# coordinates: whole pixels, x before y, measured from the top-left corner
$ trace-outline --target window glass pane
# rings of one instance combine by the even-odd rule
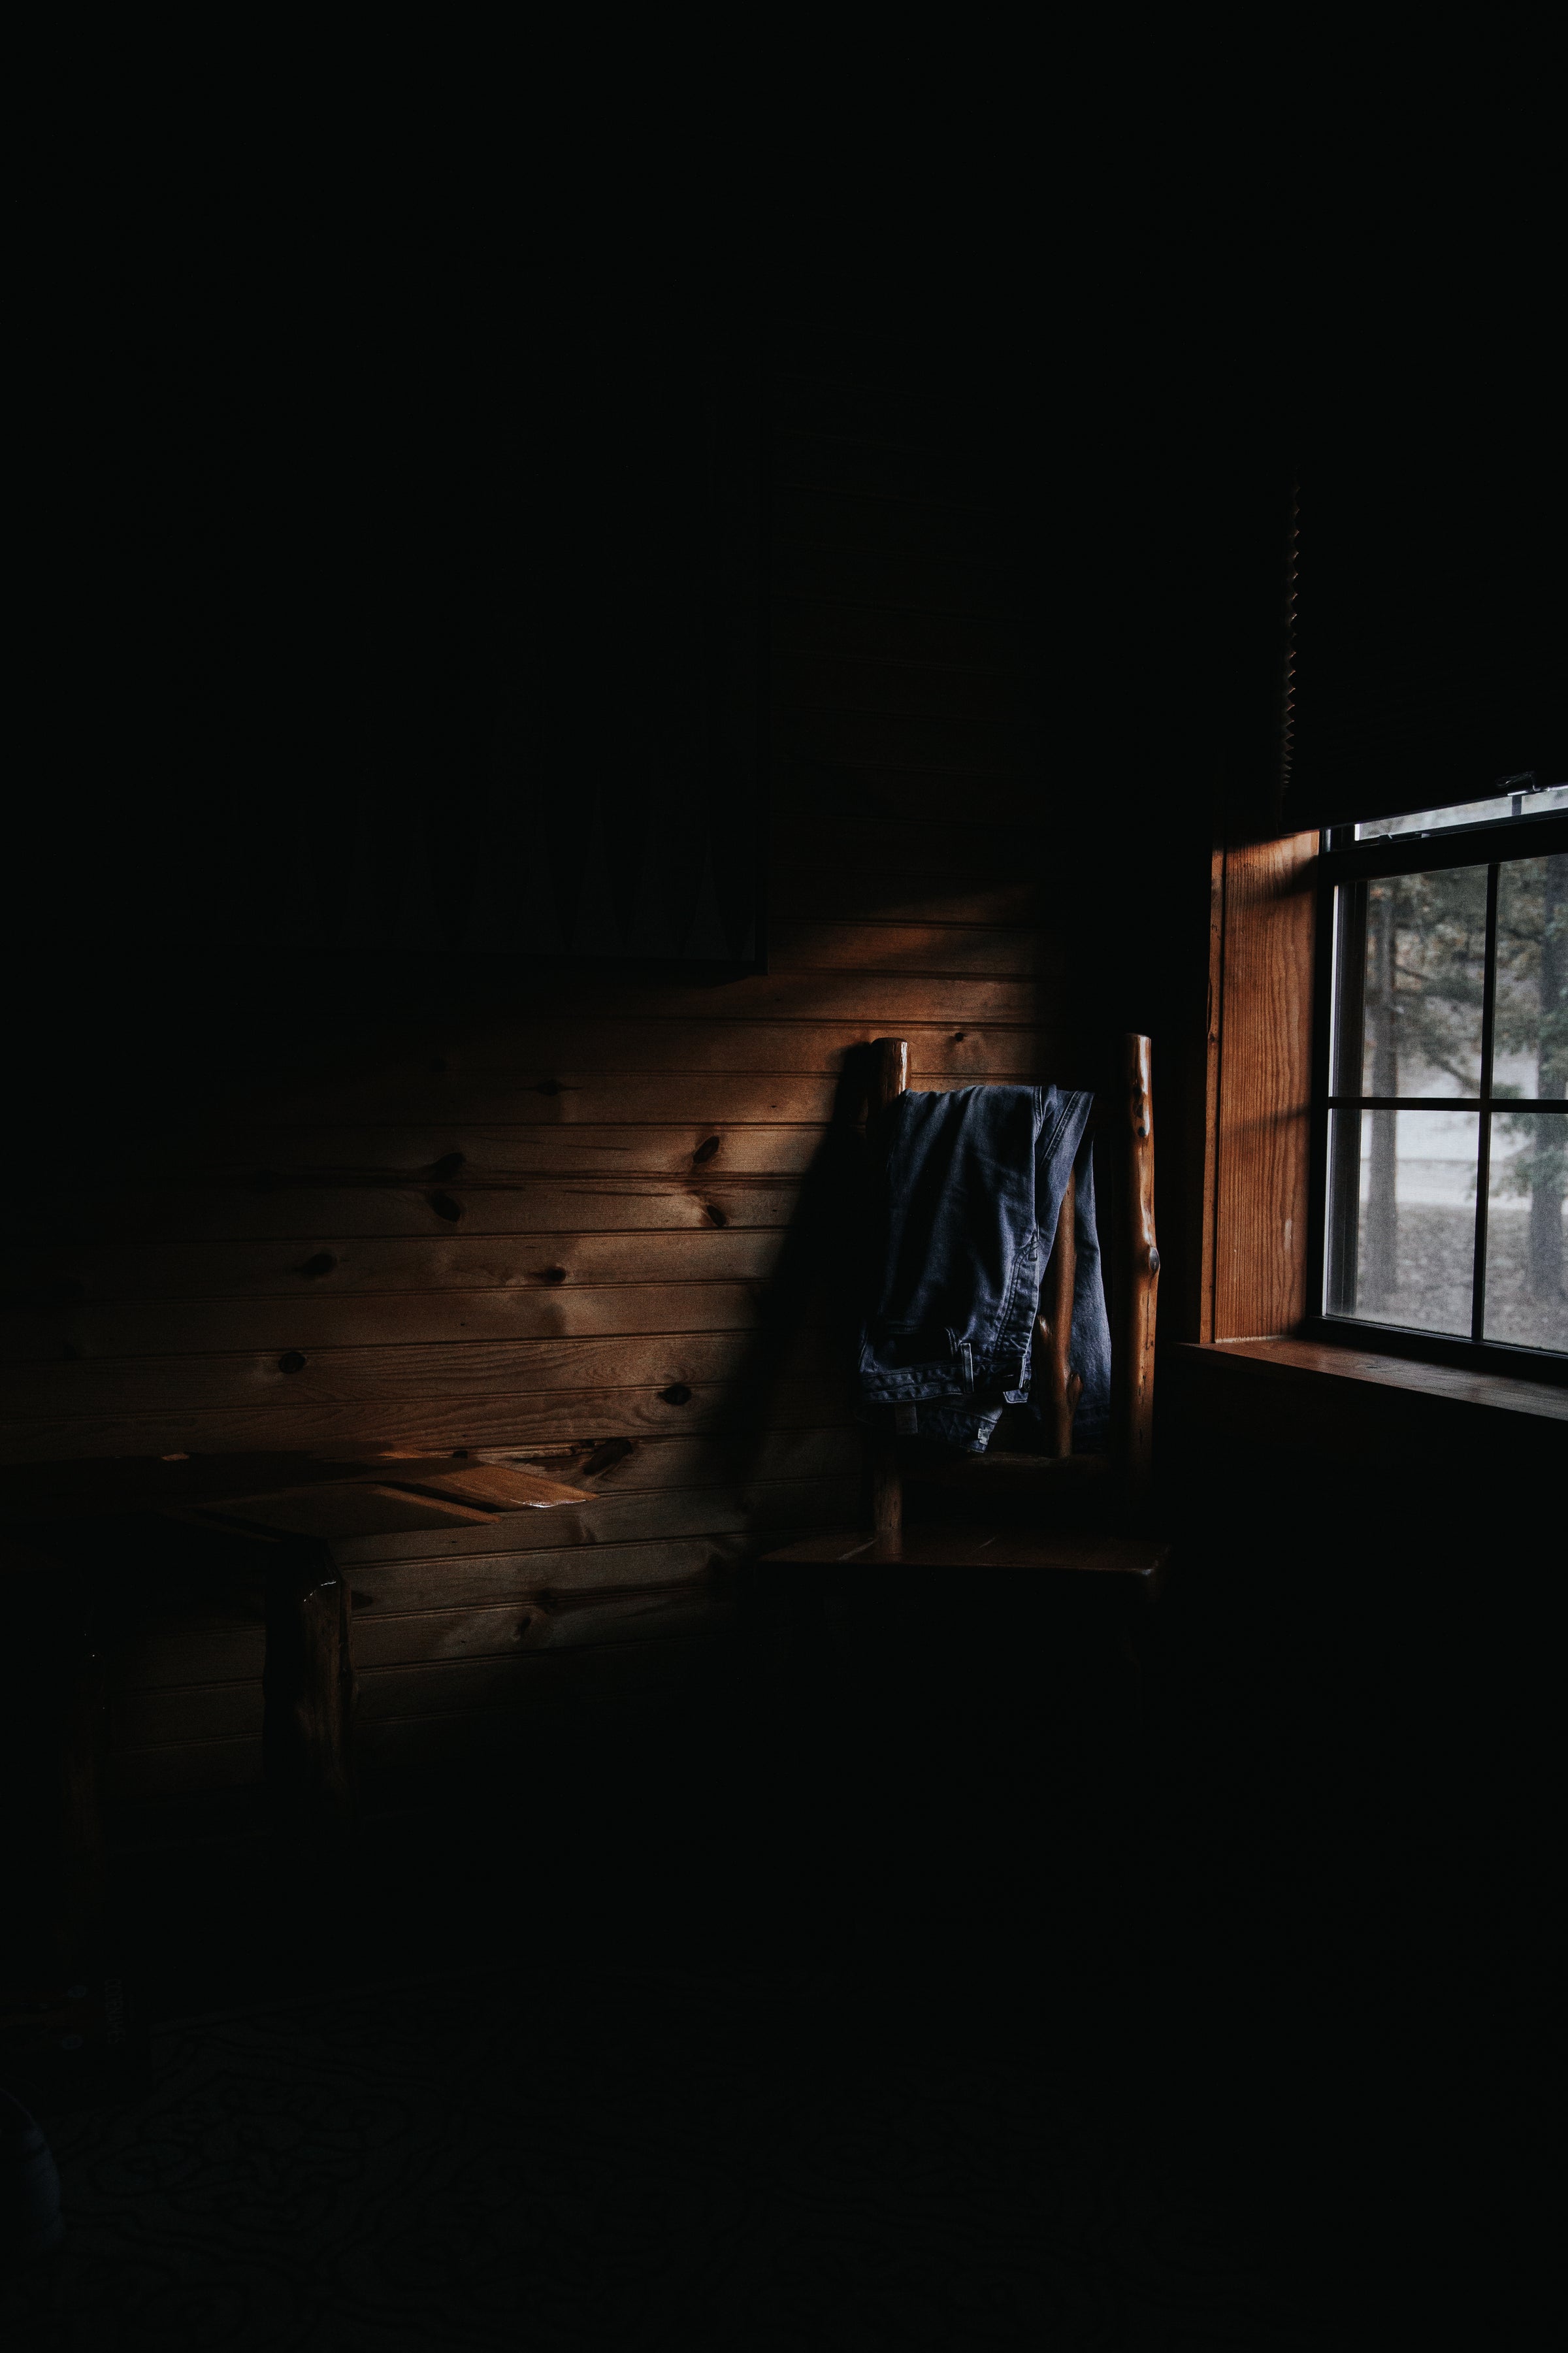
[[[1539,787],[1525,787],[1488,798],[1394,817],[1369,819],[1356,824],[1352,834],[1356,840],[1419,834],[1452,827],[1546,813],[1568,807],[1568,784],[1560,783]]]
[[[1500,869],[1498,978],[1493,1094],[1562,1100],[1568,1092],[1568,854],[1508,861]]]
[[[1393,1111],[1333,1113],[1330,1124],[1328,1312],[1468,1337],[1471,1326],[1476,1185],[1479,1121],[1475,1112]]]
[[[1486,913],[1486,867],[1480,866],[1383,879],[1342,889],[1342,916],[1339,930],[1334,1092],[1389,1096],[1476,1096],[1479,1084]]]
[[[1504,1113],[1494,1118],[1489,1193],[1485,1337],[1556,1350],[1568,1349],[1568,1298],[1564,1287],[1564,1219],[1568,1196],[1568,1114]]]

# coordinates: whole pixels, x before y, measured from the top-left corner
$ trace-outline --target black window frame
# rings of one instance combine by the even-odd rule
[[[1496,991],[1496,917],[1500,868],[1514,860],[1568,852],[1568,812],[1516,816],[1356,841],[1354,821],[1322,829],[1319,859],[1314,987],[1307,1337],[1422,1361],[1568,1386],[1568,1353],[1481,1338],[1489,1196],[1492,1035]],[[1480,1094],[1472,1097],[1383,1099],[1331,1093],[1336,892],[1342,885],[1479,864],[1488,867],[1486,951]],[[1471,1337],[1437,1334],[1330,1312],[1326,1301],[1331,1111],[1336,1108],[1422,1108],[1476,1109],[1480,1121],[1474,1306]],[[1540,1110],[1568,1118],[1568,1103],[1508,1098],[1509,1112]]]

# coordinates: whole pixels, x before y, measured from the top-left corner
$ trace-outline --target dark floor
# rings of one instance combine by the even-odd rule
[[[773,1703],[603,1727],[490,1782],[364,1825],[353,1859],[312,1876],[268,1840],[126,1857],[116,1894],[116,1951],[145,2035],[130,2074],[73,2099],[56,2077],[35,2095],[63,2171],[69,2240],[11,2289],[9,2344],[87,2353],[606,2346],[871,2353],[881,2347],[1334,2348],[1397,2341],[1412,2272],[1436,2264],[1457,2295],[1473,2266],[1443,2263],[1423,2155],[1487,2112],[1486,2044],[1452,2017],[1453,1968],[1395,1985],[1411,1876],[1387,1871],[1382,1840],[1399,1797],[1283,1672],[1242,1690],[1191,1612],[1173,1662],[1148,1645],[1141,1720],[1112,1643],[1020,1647],[1012,1674],[958,1672],[953,1646],[837,1633],[840,1679]]]

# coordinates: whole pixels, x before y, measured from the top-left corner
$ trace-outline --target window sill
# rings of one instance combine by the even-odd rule
[[[1251,1367],[1264,1378],[1316,1388],[1321,1382],[1343,1383],[1350,1391],[1357,1385],[1526,1418],[1540,1422],[1568,1423],[1568,1389],[1509,1375],[1475,1371],[1321,1342],[1286,1337],[1212,1343],[1178,1342],[1177,1354],[1184,1365],[1198,1360]]]

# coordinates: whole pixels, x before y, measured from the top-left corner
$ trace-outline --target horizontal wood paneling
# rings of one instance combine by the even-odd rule
[[[648,1124],[552,1126],[377,1125],[362,1127],[295,1126],[237,1129],[213,1142],[205,1155],[193,1146],[190,1159],[205,1158],[216,1176],[258,1170],[272,1178],[362,1183],[420,1181],[460,1194],[489,1184],[510,1186],[516,1178],[608,1174],[798,1177],[810,1165],[823,1140],[821,1126],[728,1125],[701,1120],[676,1126]],[[449,1171],[446,1164],[460,1154],[461,1167]]]
[[[516,1238],[456,1233],[430,1240],[399,1237],[336,1238],[320,1250],[305,1250],[296,1241],[253,1240],[63,1246],[12,1256],[12,1282],[39,1303],[9,1314],[61,1318],[79,1303],[333,1297],[347,1293],[431,1294],[589,1284],[719,1283],[766,1278],[776,1263],[782,1240],[780,1229],[719,1229],[706,1225],[696,1230],[642,1231],[635,1234],[568,1232]],[[76,1288],[62,1300],[58,1287],[68,1282]]]
[[[621,1641],[720,1630],[734,1618],[733,1599],[715,1594],[706,1580],[689,1579],[672,1585],[610,1594],[551,1595],[547,1602],[446,1609],[374,1619],[356,1630],[357,1666],[379,1694],[395,1670],[481,1660],[506,1665],[516,1657]],[[375,1721],[374,1704],[363,1712],[363,1721]]]
[[[609,1491],[588,1505],[506,1514],[490,1523],[343,1540],[334,1546],[334,1556],[352,1578],[356,1618],[379,1610],[410,1611],[542,1591],[581,1591],[676,1581],[700,1573],[717,1549],[728,1556],[737,1549],[728,1540],[751,1531],[831,1522],[855,1506],[858,1469],[852,1460],[830,1476],[736,1481],[732,1461],[728,1483]],[[184,1616],[139,1631],[118,1653],[116,1685],[126,1690],[159,1687],[183,1679],[186,1666],[200,1661],[205,1680],[231,1680],[261,1673],[260,1576],[243,1614],[196,1620]],[[172,1657],[180,1672],[165,1671]]]
[[[247,1103],[247,1114],[289,1125],[321,1124],[330,1112],[331,1124],[341,1128],[346,1118],[379,1125],[417,1120],[474,1129],[700,1123],[706,1132],[744,1124],[821,1126],[832,1114],[837,1073],[774,1073],[745,1071],[679,1072],[582,1071],[559,1064],[542,1078],[480,1073],[423,1076],[399,1071],[359,1087],[350,1103],[332,1083],[270,1103]]]
[[[675,1430],[714,1431],[742,1427],[807,1428],[850,1418],[848,1371],[837,1366],[823,1377],[771,1381],[754,1394],[726,1381],[691,1385],[689,1397],[677,1401],[650,1388],[533,1392],[499,1398],[483,1389],[446,1398],[338,1404],[289,1403],[285,1416],[272,1401],[224,1411],[194,1407],[162,1413],[129,1409],[119,1415],[16,1416],[5,1433],[7,1461],[50,1461],[172,1452],[244,1454],[279,1447],[280,1429],[290,1450],[373,1445],[436,1451],[459,1447],[501,1450],[578,1440],[589,1432],[595,1444],[618,1437],[664,1436]],[[190,1386],[200,1395],[199,1377],[193,1369]]]
[[[944,872],[928,868],[857,872],[848,863],[827,865],[819,858],[810,860],[775,860],[771,877],[773,903],[825,918],[854,906],[882,920],[912,924],[941,921],[969,925],[1015,926],[1045,919],[1047,912],[1045,889],[1032,873],[1002,882],[973,881],[968,888],[955,888],[952,869]]]
[[[633,1490],[723,1485],[742,1475],[752,1480],[794,1481],[847,1475],[858,1471],[861,1456],[858,1430],[843,1423],[793,1427],[775,1421],[763,1430],[738,1426],[731,1431],[661,1434],[628,1440],[623,1449],[606,1450],[585,1441],[516,1456],[605,1495]]]
[[[769,1022],[729,1014],[721,1002],[706,1023],[678,1019],[543,1021],[501,1036],[490,1031],[454,1040],[443,1050],[448,1068],[457,1073],[514,1068],[521,1050],[542,1078],[563,1069],[641,1074],[669,1071],[684,1076],[698,1071],[837,1074],[849,1050],[880,1034],[871,1018],[831,1022]],[[1031,1071],[1060,1040],[1037,1026],[998,1027],[958,1021],[952,1015],[908,1026],[912,1068],[951,1084],[966,1075],[1001,1077]],[[867,860],[877,854],[876,842],[856,840],[850,854]]]
[[[481,1340],[750,1331],[763,1315],[762,1286],[690,1279],[661,1284],[550,1285],[332,1296],[315,1290],[284,1301],[207,1298],[171,1303],[148,1300],[82,1310],[70,1322],[79,1348],[89,1358],[182,1356],[252,1349],[268,1354]],[[59,1356],[59,1345],[44,1330],[35,1343],[39,1357]]]
[[[268,1170],[248,1184],[156,1187],[145,1175],[121,1191],[105,1184],[42,1204],[37,1226],[69,1238],[156,1239],[172,1230],[193,1239],[296,1239],[317,1245],[322,1238],[370,1236],[448,1236],[456,1229],[486,1235],[536,1234],[571,1229],[603,1233],[724,1227],[776,1228],[789,1224],[798,1202],[798,1187],[788,1179],[729,1179],[700,1169],[686,1184],[658,1177],[579,1176],[564,1181],[541,1180],[465,1191],[461,1185],[293,1185]]]
[[[503,1031],[487,1024],[488,1034],[524,1044],[535,1018],[551,1026],[562,1020],[800,1021],[817,1027],[837,1022],[881,1035],[887,1024],[1039,1026],[1042,1003],[1029,978],[977,980],[952,968],[900,970],[884,957],[867,966],[801,965],[703,984],[589,966],[575,973],[546,967],[530,977],[528,1015],[516,1017]],[[902,816],[902,789],[898,772],[888,769],[856,780],[852,786],[831,783],[837,820],[853,816],[857,799],[867,816],[886,805],[891,818]],[[937,815],[948,819],[963,800],[955,788],[936,782],[929,794]],[[871,950],[880,925],[858,926]],[[1006,812],[999,808],[989,823],[1004,823]]]
[[[820,1075],[721,1071],[657,1074],[624,1071],[586,1073],[562,1067],[541,1081],[524,1073],[510,1082],[482,1074],[416,1078],[395,1073],[362,1084],[351,1104],[330,1084],[268,1104],[247,1103],[246,1159],[278,1158],[290,1153],[292,1129],[327,1124],[324,1116],[331,1110],[330,1134],[344,1134],[344,1115],[400,1135],[414,1118],[465,1134],[492,1136],[513,1128],[668,1125],[671,1122],[699,1123],[704,1142],[738,1125],[798,1124],[819,1128],[832,1116],[843,1058],[836,1070]],[[1005,1074],[972,1070],[963,1073],[979,1083]],[[605,1149],[599,1140],[583,1140],[583,1153]],[[266,1129],[247,1124],[263,1118]]]
[[[971,928],[956,923],[906,924],[879,920],[877,923],[804,923],[778,926],[773,954],[778,971],[853,971],[858,975],[894,972],[902,975],[1025,976],[1035,978],[1059,969],[1061,943],[1036,930],[990,926]]]
[[[119,1135],[25,1191],[5,1241],[10,1460],[379,1445],[537,1460],[594,1491],[589,1505],[341,1548],[353,1584],[362,1694],[357,1755],[369,1782],[489,1752],[546,1718],[671,1694],[709,1672],[729,1622],[736,1567],[773,1537],[854,1516],[860,1453],[841,1340],[811,1284],[769,1293],[853,1050],[888,1033],[908,1036],[915,1086],[1077,1077],[1057,841],[1030,746],[1022,664],[1029,650],[976,448],[915,385],[870,387],[798,375],[781,382],[773,556],[774,779],[768,972],[737,978],[653,967],[476,959],[495,984],[487,1009],[402,1024],[233,1088],[223,1107],[133,1148]],[[259,1771],[260,1567],[252,1591],[203,1615],[163,1607],[128,1632],[116,1666],[113,1730],[122,1801],[146,1809],[252,1784]]]
[[[269,1354],[203,1356],[198,1387],[205,1409],[285,1401],[292,1421],[306,1405],[375,1405],[473,1397],[530,1397],[552,1390],[730,1383],[745,1371],[752,1349],[743,1335],[699,1333],[509,1342],[476,1339],[449,1345],[318,1348],[295,1369]],[[187,1356],[42,1364],[0,1375],[0,1411],[6,1412],[169,1409],[190,1393],[197,1377]],[[792,1338],[784,1368],[794,1374],[831,1369],[833,1352],[818,1334],[808,1330]]]
[[[664,1539],[736,1535],[750,1529],[827,1522],[855,1508],[858,1466],[850,1463],[835,1477],[783,1481],[762,1476],[721,1487],[696,1485],[604,1493],[592,1504],[511,1514],[481,1527],[353,1540],[337,1546],[337,1555],[358,1586],[373,1587],[378,1605],[408,1608],[434,1605],[459,1571],[486,1578],[501,1575],[558,1586],[626,1583],[634,1562]],[[661,1579],[678,1572],[664,1567]]]

